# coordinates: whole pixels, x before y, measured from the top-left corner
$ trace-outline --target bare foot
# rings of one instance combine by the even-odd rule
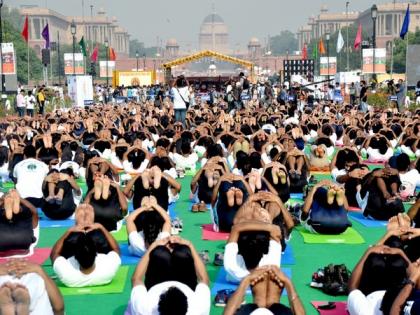
[[[214,171],[213,176],[213,185],[216,186],[220,179],[220,175],[218,171]]]
[[[255,193],[256,187],[256,182],[255,175],[251,173],[248,180],[249,185],[253,193],[254,191]]]
[[[12,208],[13,214],[18,214],[20,211],[20,197],[17,191],[15,190],[11,190],[10,193],[9,193],[12,198]]]
[[[214,176],[213,172],[211,170],[207,170],[205,171],[205,175],[207,178],[208,182],[208,186],[209,188],[213,188],[214,186],[214,180],[213,176]]]
[[[333,205],[335,194],[336,196],[336,191],[331,188],[330,188],[327,193],[327,203],[331,205],[332,203]]]
[[[162,174],[161,170],[157,167],[155,168],[154,168],[152,172],[153,172],[153,184],[155,190],[159,189],[161,182]]]
[[[278,176],[279,172],[278,169],[276,169],[273,167],[271,171],[272,172],[273,184],[276,185],[278,184],[279,180]]]
[[[23,286],[18,284],[12,293],[13,298],[16,304],[16,314],[19,315],[29,315],[30,296],[27,288]]]
[[[150,187],[149,182],[149,173],[150,172],[146,171],[142,173],[141,176],[143,186],[147,191]]]
[[[257,172],[255,172],[255,185],[256,189],[261,190],[262,186],[262,183],[260,174]]]
[[[235,203],[235,191],[232,189],[231,189],[226,193],[227,197],[227,202],[229,207],[233,207]]]
[[[12,292],[7,283],[1,287],[0,288],[0,314],[5,315],[15,315],[15,307],[12,296]]]
[[[391,217],[388,221],[387,228],[388,231],[395,230],[399,228],[399,221],[397,216],[395,216]]]
[[[398,223],[400,228],[409,228],[411,225],[411,220],[409,216],[405,213],[399,213],[397,217]]]
[[[13,216],[13,199],[11,195],[9,194],[7,194],[4,198],[4,203],[5,215],[7,220],[11,220]]]
[[[243,200],[243,194],[241,190],[240,189],[236,189],[238,190],[235,190],[235,199],[236,205],[240,206],[241,204],[242,206]]]
[[[110,187],[111,181],[107,176],[105,176],[102,182],[102,196],[104,200],[107,200],[109,196],[110,191]]]
[[[343,189],[338,189],[340,190],[336,191],[336,199],[338,206],[343,206],[344,204],[344,202],[345,194]]]
[[[99,200],[102,194],[102,188],[103,186],[102,179],[96,179],[94,183],[94,198],[95,200]]]
[[[286,184],[287,180],[287,176],[285,171],[284,170],[280,170],[278,173],[278,176],[280,179],[281,184],[284,184],[282,185]]]

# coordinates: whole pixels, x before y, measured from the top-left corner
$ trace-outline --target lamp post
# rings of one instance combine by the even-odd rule
[[[371,15],[373,23],[373,37],[372,41],[373,51],[373,74],[372,79],[373,77],[374,84],[376,87],[376,79],[377,81],[376,71],[375,66],[376,68],[375,62],[376,64],[376,22],[378,14],[378,9],[376,5],[377,4],[374,4],[371,9]]]
[[[3,39],[2,20],[2,14],[3,0],[0,0],[0,62],[2,68],[1,71],[1,89],[2,97],[5,92],[5,76],[3,70],[3,52],[2,47]],[[29,86],[29,81],[28,84]]]
[[[347,71],[350,71],[349,60],[349,24],[348,11],[350,2],[348,0],[346,3],[346,27],[347,25],[346,32],[346,57],[347,61],[346,68]]]
[[[143,71],[147,70],[146,69],[146,55],[144,52],[143,57]]]
[[[139,69],[139,51],[137,50],[135,54],[136,60],[136,70],[138,73]]]
[[[76,65],[75,64],[75,46],[76,36],[75,38],[76,32],[76,27],[75,22],[76,21],[72,20],[71,27],[72,40],[73,48],[73,75],[74,77],[76,73],[75,70]]]
[[[329,29],[326,33],[327,50],[327,69],[328,73],[327,77],[328,81],[328,86],[330,82],[330,53],[329,48],[330,34]]]
[[[108,38],[107,40],[106,38],[104,43],[106,48],[106,89],[108,89],[109,83],[109,75],[108,77],[109,66],[108,62],[109,58],[109,45]]]

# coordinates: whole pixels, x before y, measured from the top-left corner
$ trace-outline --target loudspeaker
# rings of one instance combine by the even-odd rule
[[[42,49],[42,62],[45,66],[46,65],[50,64],[50,50],[48,49]]]

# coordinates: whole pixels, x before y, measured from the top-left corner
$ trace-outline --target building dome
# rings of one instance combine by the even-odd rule
[[[228,36],[228,28],[223,19],[216,13],[212,13],[204,18],[200,28],[199,40],[200,50],[214,50],[223,53],[228,53],[229,49]]]
[[[175,38],[172,38],[168,39],[168,40],[166,44],[167,47],[174,46],[178,46],[177,40]]]
[[[252,37],[249,42],[249,46],[259,46],[261,45],[259,39],[255,37]]]

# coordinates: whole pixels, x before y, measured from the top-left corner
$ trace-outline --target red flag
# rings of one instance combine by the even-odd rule
[[[29,25],[28,20],[28,16],[26,16],[22,32],[21,33],[22,37],[24,38],[27,43],[28,43],[29,37],[29,28],[28,30]]]
[[[90,58],[91,60],[91,62],[96,63],[98,59],[98,53],[99,47],[98,49],[98,44],[97,44],[93,51],[93,52]]]
[[[111,61],[115,61],[116,59],[116,55],[114,49],[110,47],[109,50],[109,60]]]
[[[357,50],[360,46],[362,42],[362,26],[363,25],[359,24],[357,33],[354,43],[354,48]]]
[[[319,44],[319,53],[322,54],[326,54],[326,50],[322,39],[321,37]]]
[[[307,46],[305,43],[302,51],[302,59],[305,60],[308,58]]]

